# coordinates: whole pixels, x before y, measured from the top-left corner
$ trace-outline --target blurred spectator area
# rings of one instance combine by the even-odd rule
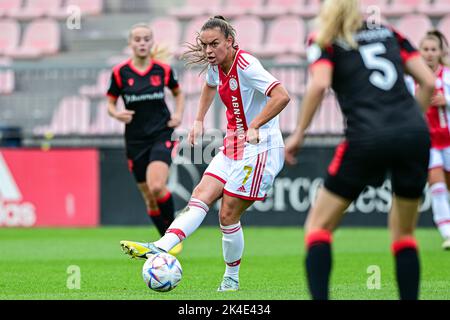
[[[186,110],[181,129],[188,129],[194,119],[203,79],[198,69],[186,69],[180,58],[186,42],[195,43],[196,34],[208,17],[219,14],[228,18],[237,31],[237,43],[245,50],[260,58],[263,63],[284,85],[290,93],[292,101],[279,117],[282,131],[289,132],[294,129],[299,105],[304,93],[307,76],[306,61],[306,39],[314,29],[313,18],[318,14],[320,0],[175,0],[167,1],[145,0],[0,0],[0,90],[0,120],[2,124],[23,126],[25,135],[36,137],[45,135],[76,136],[121,136],[124,126],[108,116],[105,95],[109,83],[111,67],[129,57],[130,53],[127,42],[130,27],[135,23],[146,22],[152,27],[158,45],[166,46],[173,54],[171,63],[178,72],[181,87],[186,95]],[[382,20],[392,25],[417,45],[425,32],[430,28],[439,27],[450,39],[450,0],[361,0],[361,10],[371,17],[379,13]],[[341,135],[344,129],[344,123],[334,96],[331,91],[324,101],[308,133],[318,135]],[[206,127],[224,129],[225,117],[221,103],[217,100],[206,120]],[[169,92],[166,98],[171,109],[175,104]],[[123,106],[119,99],[119,108]]]

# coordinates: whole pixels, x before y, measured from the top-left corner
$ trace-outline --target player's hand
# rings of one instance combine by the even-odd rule
[[[122,110],[124,111],[117,112],[114,116],[116,119],[127,124],[129,124],[132,120],[135,113],[135,111],[129,110]]]
[[[250,143],[251,144],[258,144],[259,142],[259,130],[255,128],[250,127],[247,131],[246,141]]]
[[[295,165],[297,162],[296,156],[299,151],[304,139],[304,134],[300,132],[296,132],[292,134],[286,139],[285,146],[285,161],[290,165]]]
[[[198,144],[198,138],[202,136],[203,134],[203,122],[201,121],[196,120],[193,125],[189,133],[188,138],[189,143],[193,146]]]
[[[172,116],[171,114],[171,119],[168,121],[167,126],[171,128],[175,128],[179,126],[180,125],[182,121],[182,117],[181,116],[177,114],[173,114]]]
[[[431,101],[431,105],[436,106],[445,106],[447,102],[444,96],[441,92],[439,92],[432,96]]]

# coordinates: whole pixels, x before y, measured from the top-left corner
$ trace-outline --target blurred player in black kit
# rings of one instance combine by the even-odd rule
[[[420,201],[427,178],[430,142],[428,130],[420,107],[425,110],[429,104],[434,88],[435,77],[410,42],[393,29],[382,25],[374,27],[365,22],[360,12],[359,0],[325,0],[318,18],[318,32],[310,42],[308,49],[308,60],[310,64],[310,77],[307,91],[302,102],[297,128],[286,142],[286,161],[292,164],[304,138],[304,134],[328,87],[332,87],[336,94],[347,123],[344,142],[337,147],[335,155],[329,166],[324,185],[309,213],[305,225],[305,232],[307,252],[306,265],[309,289],[313,299],[328,299],[332,257],[331,251],[332,233],[337,227],[346,209],[359,195],[367,185],[380,186],[389,173],[392,181],[393,199],[389,221],[400,299],[417,299],[419,294],[420,267],[416,241],[414,235]],[[419,85],[416,94],[417,101],[408,93],[404,80],[404,71],[411,75]]]
[[[133,26],[130,31],[129,38],[129,45],[132,51],[132,58],[114,67],[111,78],[111,83],[107,94],[109,99],[108,110],[110,116],[126,124],[125,135],[126,149],[129,167],[135,178],[145,201],[148,214],[159,231],[162,236],[174,219],[174,204],[172,196],[166,185],[172,159],[171,156],[174,143],[171,139],[174,128],[181,124],[184,108],[184,97],[179,86],[176,76],[170,65],[154,59],[160,54],[162,59],[165,53],[163,50],[156,50],[153,38],[153,32],[147,24],[141,23]],[[169,88],[175,98],[175,112],[171,114],[165,102],[165,87]],[[116,102],[120,95],[125,103],[125,110],[119,112],[116,107]],[[181,244],[170,252],[175,255],[181,251]]]

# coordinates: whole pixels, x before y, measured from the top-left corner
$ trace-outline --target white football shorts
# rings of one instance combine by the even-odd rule
[[[440,150],[435,148],[431,148],[430,151],[430,156],[428,170],[435,168],[442,167],[445,171],[450,172],[450,147],[445,148]]]
[[[225,156],[224,152],[219,152],[213,159],[205,171],[204,175],[212,176],[224,184],[224,194],[235,197],[241,198],[247,200],[264,200],[268,192],[272,186],[276,177],[283,167],[284,163],[284,148],[274,148],[265,151],[254,156],[238,160],[231,159]]]

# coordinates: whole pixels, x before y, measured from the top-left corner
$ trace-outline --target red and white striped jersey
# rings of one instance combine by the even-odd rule
[[[278,116],[275,117],[259,129],[260,141],[256,146],[246,142],[246,134],[249,125],[256,116],[261,112],[268,102],[271,90],[281,83],[263,67],[258,59],[246,52],[239,49],[236,54],[235,59],[229,72],[226,75],[218,65],[209,65],[206,77],[206,83],[211,87],[218,87],[218,91],[222,101],[226,107],[227,127],[227,131],[224,140],[224,147],[223,151],[227,157],[234,159],[241,159],[256,155],[269,149],[280,147],[284,146],[282,135],[279,126],[279,120]]]
[[[447,103],[446,106],[438,106],[430,105],[426,113],[426,118],[430,133],[431,143],[432,148],[442,149],[450,147],[450,124],[449,126],[450,118],[450,70],[448,67],[440,65],[435,73],[436,76],[435,93],[439,92],[444,95]],[[411,92],[414,92],[417,85],[411,78],[408,80],[409,84],[409,88]]]

